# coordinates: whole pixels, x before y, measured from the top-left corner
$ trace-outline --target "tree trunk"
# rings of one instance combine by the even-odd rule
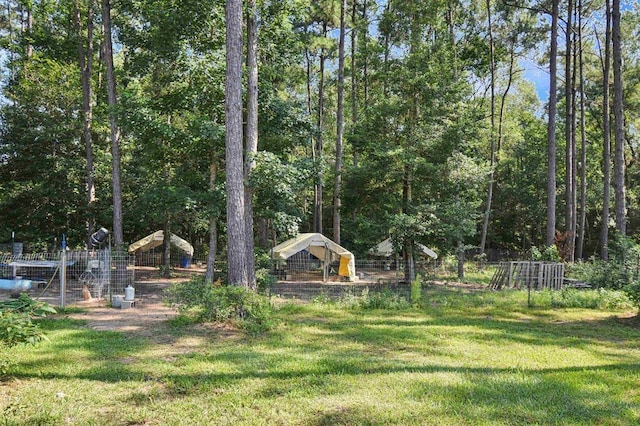
[[[575,31],[575,23],[573,29],[572,53],[571,94],[572,114],[571,127],[571,156],[573,161],[572,166],[571,184],[572,192],[572,221],[571,223],[572,235],[570,239],[571,247],[570,253],[571,257],[571,261],[575,261],[575,252],[577,233],[577,226],[578,216],[577,212],[578,192],[577,180],[578,168],[577,143],[577,82],[578,78],[577,73],[577,47]],[[576,8],[574,3],[574,17],[573,22],[577,22],[576,12]]]
[[[605,15],[606,23],[604,63],[603,64],[603,197],[602,224],[600,240],[600,255],[603,260],[608,260],[608,251],[611,185],[611,142],[610,138],[611,134],[610,117],[610,79],[611,47],[611,13],[610,0],[605,0],[606,11]]]
[[[247,107],[245,159],[245,223],[247,266],[249,287],[253,289],[256,287],[255,261],[254,254],[254,245],[253,198],[253,190],[249,182],[250,176],[256,165],[255,158],[258,145],[258,62],[257,58],[258,40],[258,21],[256,4],[255,0],[248,0],[247,34],[247,70],[248,74],[247,89]]]
[[[363,3],[362,17],[363,23],[362,21],[363,34],[361,38],[364,44],[363,63],[363,99],[365,108],[365,112],[368,105],[369,80],[368,75],[368,43],[369,35],[368,31],[369,27],[368,12],[367,4],[368,6],[368,0],[364,0]]]
[[[459,240],[458,243],[456,250],[457,258],[457,277],[460,281],[464,279],[464,271],[465,255],[465,251],[464,244],[462,240]]]
[[[205,278],[205,283],[212,283],[215,278],[215,262],[217,254],[217,223],[218,219],[215,214],[211,214],[209,221],[209,250],[206,267]],[[217,158],[214,153],[210,166],[209,188],[212,193],[216,189],[217,173],[218,169]]]
[[[582,13],[583,11],[582,0],[578,0],[578,32],[579,74],[580,108],[581,153],[581,171],[580,208],[579,231],[578,240],[576,250],[576,259],[583,259],[584,240],[585,236],[587,191],[587,146],[586,129],[585,106],[585,94],[583,52],[582,27]]]
[[[95,177],[93,153],[93,146],[91,133],[92,121],[92,104],[93,96],[91,83],[93,68],[93,2],[89,2],[87,13],[87,41],[86,52],[84,46],[82,34],[81,15],[80,9],[77,0],[75,6],[75,24],[78,40],[78,62],[81,73],[81,81],[83,93],[83,139],[85,143],[86,161],[87,221],[87,247],[91,247],[90,236],[94,233],[96,225],[95,212],[96,195],[95,194]]]
[[[317,130],[314,162],[317,168],[315,189],[314,193],[315,197],[314,204],[314,232],[323,233],[323,177],[322,168],[323,146],[323,127],[324,93],[324,81],[325,55],[324,48],[321,48],[320,61],[318,92]],[[327,24],[323,21],[323,34],[326,38],[327,32]]]
[[[29,2],[27,6],[26,31],[31,40],[33,28],[33,13],[32,9],[33,7],[33,3]],[[33,54],[33,45],[29,42],[26,49],[26,58],[32,58]]]
[[[268,248],[269,244],[269,226],[267,218],[258,218],[258,229],[257,234],[258,242],[258,246],[262,248]]]
[[[109,111],[110,137],[111,142],[112,164],[113,217],[113,227],[114,245],[117,250],[122,250],[124,247],[123,235],[122,196],[121,185],[121,158],[119,142],[120,132],[117,125],[116,114],[117,101],[115,76],[114,72],[110,14],[111,12],[110,0],[102,0],[103,23],[104,33],[104,57],[106,74]]]
[[[344,117],[344,78],[345,56],[345,18],[346,0],[341,0],[340,25],[338,64],[337,109],[337,131],[336,144],[335,175],[333,201],[333,239],[337,244],[341,244],[341,222],[340,213],[341,199],[340,195],[342,176]]]
[[[406,238],[403,242],[404,278],[405,282],[409,283],[415,280],[414,251],[413,249],[414,245],[414,241],[413,238]],[[412,200],[411,170],[409,164],[405,163],[404,167],[403,188],[403,213],[408,215],[409,213]]]
[[[165,217],[165,221],[163,233],[163,263],[162,274],[163,278],[167,279],[171,278],[171,230],[171,221],[168,212]]]
[[[493,193],[495,170],[495,162],[496,158],[495,151],[495,111],[496,103],[495,94],[496,72],[495,55],[492,22],[491,0],[486,0],[486,7],[488,23],[488,27],[490,62],[489,64],[490,70],[490,170],[486,204],[482,229],[480,247],[480,254],[484,254],[485,252],[489,221],[490,217]]]
[[[242,70],[243,35],[242,0],[228,0],[226,6],[226,70],[225,99],[226,149],[226,181],[227,203],[227,233],[228,279],[230,284],[246,287],[249,285],[246,246],[246,236],[244,196],[243,131]]]
[[[11,5],[11,0],[6,0],[6,12],[7,16],[6,29],[8,34],[9,54],[9,63],[12,64],[14,63],[15,55],[15,49],[14,42],[15,40],[13,24],[13,11]],[[15,67],[11,66],[10,69],[10,82],[14,82],[16,74]]]
[[[546,245],[550,246],[554,243],[556,220],[556,137],[555,138],[556,124],[555,120],[557,109],[557,48],[559,4],[559,0],[552,0],[552,18],[550,48],[550,81],[547,135],[547,155],[548,159],[547,182],[547,215],[546,238]]]
[[[614,119],[615,123],[614,136],[614,143],[615,147],[614,156],[614,179],[615,201],[616,228],[621,235],[626,235],[625,165],[624,160],[624,125],[622,66],[622,46],[620,22],[621,17],[620,8],[620,0],[613,0],[612,23],[613,68],[614,80]]]
[[[351,122],[352,129],[356,127],[358,119],[357,90],[358,78],[357,80],[356,45],[358,22],[358,16],[357,12],[358,0],[353,0],[351,14],[352,25],[351,38]],[[353,155],[353,166],[358,168],[358,152],[357,147],[352,145]]]
[[[565,227],[567,235],[567,261],[573,261],[575,231],[572,227],[574,220],[575,207],[573,202],[575,190],[573,183],[575,174],[573,153],[575,140],[573,136],[573,102],[572,89],[573,85],[572,72],[572,30],[573,0],[568,0],[567,5],[567,13],[565,49],[565,158]]]

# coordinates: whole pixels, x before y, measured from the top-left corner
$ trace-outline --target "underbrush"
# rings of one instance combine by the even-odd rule
[[[534,307],[568,308],[603,309],[618,310],[632,309],[634,305],[625,292],[618,290],[614,290],[602,288],[591,290],[587,290],[570,288],[566,288],[559,291],[553,291],[547,290],[535,293],[532,299]]]
[[[11,347],[21,343],[35,344],[46,339],[44,334],[37,323],[32,320],[35,318],[42,318],[49,314],[55,314],[56,310],[46,303],[34,300],[25,293],[23,293],[18,298],[7,300],[0,302],[0,346],[4,346]]]
[[[47,339],[39,324],[33,320],[36,318],[43,318],[50,314],[55,314],[56,310],[46,303],[34,300],[25,293],[15,299],[5,300],[0,302],[0,350],[10,348],[22,344],[29,344],[34,345]],[[3,379],[8,373],[10,365],[10,361],[3,356],[4,359],[0,359],[0,379]]]
[[[337,299],[333,299],[325,294],[317,296],[311,300],[312,303],[322,305],[329,305],[347,309],[357,309],[372,310],[376,309],[389,310],[399,310],[411,307],[411,303],[403,296],[393,292],[390,288],[386,288],[381,291],[369,292],[370,289],[366,288],[359,294],[348,293]]]
[[[174,284],[167,289],[165,302],[178,309],[183,318],[179,322],[232,322],[250,334],[255,334],[267,331],[273,327],[272,311],[268,299],[250,290],[238,286],[224,285],[219,281],[212,284],[205,283],[202,278],[195,278],[186,282]]]

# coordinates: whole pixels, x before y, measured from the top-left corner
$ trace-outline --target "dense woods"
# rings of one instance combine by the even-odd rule
[[[487,255],[498,249],[522,253],[556,243],[565,260],[606,256],[610,233],[640,234],[640,213],[638,204],[640,99],[640,7],[637,2],[570,0],[401,1],[337,0],[263,0],[216,2],[197,0],[1,0],[2,99],[0,115],[0,240],[10,242],[12,232],[31,249],[53,249],[64,233],[70,246],[84,246],[90,234],[103,225],[113,231],[115,245],[122,246],[160,228],[191,240],[201,258],[230,257],[230,281],[253,286],[253,251],[270,247],[297,232],[322,232],[359,255],[391,234],[410,261],[414,241],[450,254]]]

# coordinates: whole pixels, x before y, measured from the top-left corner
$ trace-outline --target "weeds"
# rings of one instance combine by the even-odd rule
[[[585,290],[570,288],[566,288],[559,291],[546,290],[537,292],[533,295],[533,306],[539,307],[562,308],[604,309],[619,310],[624,310],[632,308],[633,304],[629,298],[623,291],[606,289],[602,288],[593,290]]]
[[[16,299],[7,300],[0,302],[0,345],[11,347],[23,343],[35,344],[46,339],[46,337],[40,328],[39,325],[33,322],[33,318],[39,317],[40,318],[44,317],[48,314],[55,314],[56,310],[46,303],[36,301],[30,297],[25,292]]]
[[[220,281],[212,284],[205,283],[202,279],[195,278],[190,281],[172,285],[167,291],[167,303],[178,308],[181,314],[192,318],[197,322],[234,322],[249,333],[255,334],[269,330],[272,326],[271,309],[269,302],[266,298],[251,291],[238,286],[223,285]]]
[[[351,293],[347,293],[336,299],[332,299],[328,294],[322,293],[312,299],[312,303],[320,305],[333,306],[343,309],[355,309],[372,310],[376,309],[389,310],[396,310],[409,308],[411,305],[404,296],[400,295],[385,287],[382,291],[370,292],[368,288],[364,288],[359,296]]]

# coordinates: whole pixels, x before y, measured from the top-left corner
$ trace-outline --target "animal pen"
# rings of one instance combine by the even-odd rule
[[[84,251],[63,251],[51,253],[39,253],[11,255],[0,255],[0,299],[11,297],[23,292],[53,305],[63,306],[67,304],[89,299],[103,299],[110,303],[115,295],[124,294],[124,289],[134,281],[134,257],[123,252],[101,249]]]
[[[532,262],[533,261],[516,261],[512,262],[503,262],[499,264],[497,269],[492,278],[490,285],[492,289],[497,290],[509,288],[539,290],[546,289],[558,290],[562,289],[564,282],[564,264],[560,263]]]

